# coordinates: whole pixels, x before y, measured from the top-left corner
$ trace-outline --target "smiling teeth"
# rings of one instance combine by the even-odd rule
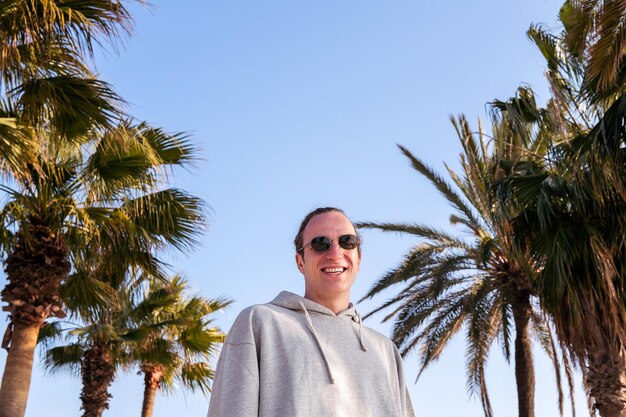
[[[338,267],[336,268],[324,268],[323,271],[327,273],[338,273],[343,272],[345,268]]]

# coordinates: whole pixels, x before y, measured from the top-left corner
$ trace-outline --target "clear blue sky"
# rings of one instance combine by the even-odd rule
[[[154,8],[135,7],[136,31],[119,53],[97,56],[99,73],[129,102],[129,113],[169,131],[188,131],[203,150],[203,159],[193,172],[177,175],[177,184],[205,198],[212,208],[210,229],[195,254],[171,258],[176,271],[186,274],[197,292],[209,297],[223,295],[237,300],[226,313],[217,316],[218,325],[227,330],[239,311],[247,305],[269,301],[281,288],[302,294],[302,280],[293,261],[292,239],[304,214],[317,206],[341,206],[353,220],[416,221],[448,229],[449,208],[427,182],[411,169],[394,144],[402,144],[442,173],[444,161],[455,167],[459,149],[448,115],[464,113],[472,120],[484,115],[486,102],[510,97],[521,83],[530,84],[544,100],[547,96],[543,61],[524,34],[533,21],[555,28],[561,0],[393,1],[350,0],[174,1],[154,0]],[[405,359],[412,400],[419,417],[483,416],[478,399],[469,399],[465,387],[463,334],[459,334],[438,362],[428,369],[416,385],[416,356]],[[44,376],[38,366],[34,373],[27,416],[67,417],[79,415],[80,379],[68,375]],[[358,300],[379,276],[398,263],[415,239],[369,231],[364,234],[363,263],[352,297]],[[495,414],[502,417],[517,414],[513,367],[505,364],[497,344],[493,349],[487,373]],[[112,389],[111,409],[104,415],[119,417],[140,416],[143,380],[133,372],[119,376]],[[154,417],[178,416],[205,417],[207,398],[179,392],[170,397],[158,396]],[[537,417],[558,416],[553,373],[544,354],[537,352]],[[389,335],[389,328],[373,317],[368,324]],[[585,398],[579,391],[577,413],[586,416]],[[360,312],[367,312],[384,299],[359,305]]]

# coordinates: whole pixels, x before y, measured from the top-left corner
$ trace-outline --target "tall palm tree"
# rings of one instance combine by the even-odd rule
[[[553,322],[559,342],[581,366],[592,412],[597,409],[603,417],[626,416],[626,358],[624,350],[626,316],[624,282],[626,275],[623,262],[626,234],[624,205],[626,197],[624,146],[624,127],[626,99],[623,95],[609,107],[588,97],[584,80],[584,58],[571,51],[567,43],[567,30],[558,37],[548,34],[538,28],[531,28],[530,35],[546,58],[548,65],[548,79],[552,87],[553,103],[560,109],[561,121],[553,125],[550,149],[543,161],[533,160],[524,171],[510,170],[510,177],[497,186],[498,193],[509,204],[517,204],[520,213],[513,223],[518,242],[528,248],[542,265],[536,281],[536,290],[542,306]]]
[[[479,394],[486,417],[493,415],[486,385],[484,369],[490,347],[496,339],[500,339],[507,361],[511,355],[511,336],[515,330],[514,352],[519,416],[534,417],[534,373],[530,335],[534,332],[552,359],[559,379],[560,367],[556,347],[549,327],[536,303],[533,285],[538,266],[536,260],[514,240],[510,208],[500,204],[491,188],[504,172],[497,162],[504,157],[518,157],[524,153],[539,154],[545,150],[544,133],[535,127],[538,118],[550,116],[537,111],[533,93],[528,89],[520,89],[517,97],[506,102],[496,102],[493,106],[494,143],[491,148],[481,127],[477,135],[473,133],[464,117],[453,121],[462,146],[461,161],[462,175],[448,169],[453,185],[448,183],[404,147],[399,147],[416,170],[431,182],[457,212],[451,216],[451,223],[463,227],[468,239],[425,225],[415,224],[359,223],[359,227],[411,234],[425,240],[407,254],[403,263],[382,277],[363,298],[369,298],[396,284],[402,285],[397,295],[371,313],[393,306],[393,310],[383,320],[395,319],[392,339],[399,347],[403,356],[419,347],[422,369],[437,359],[448,342],[462,327],[466,326],[468,387]],[[572,385],[568,359],[564,357],[570,392]],[[562,413],[562,396],[559,382],[559,398]]]
[[[116,41],[132,28],[132,20],[122,0],[63,1],[59,0],[11,0],[0,3],[0,168],[4,179],[3,191],[9,195],[9,203],[3,207],[3,222],[0,234],[2,250],[9,255],[4,264],[10,282],[3,292],[12,320],[4,339],[4,346],[10,348],[0,394],[0,416],[23,416],[30,381],[35,335],[47,317],[65,315],[56,291],[69,270],[72,257],[78,256],[78,240],[83,240],[82,248],[96,248],[101,240],[119,241],[129,235],[137,254],[150,255],[139,243],[164,244],[169,238],[158,235],[163,232],[172,239],[170,243],[184,246],[189,242],[183,235],[192,236],[185,224],[176,220],[160,224],[161,210],[166,207],[174,209],[182,199],[201,212],[198,202],[178,190],[164,190],[147,199],[142,193],[155,184],[150,173],[129,182],[132,173],[149,165],[158,167],[159,150],[149,150],[148,141],[142,138],[128,154],[119,138],[133,130],[116,126],[122,116],[122,101],[108,84],[96,79],[89,68],[94,46],[109,42],[115,47]],[[133,224],[133,215],[149,213],[146,224]],[[93,153],[100,161],[86,159],[96,143],[105,147]],[[108,141],[94,141],[93,137],[110,136]],[[179,209],[177,215],[184,217],[185,208]],[[96,232],[98,223],[103,229]],[[122,213],[132,216],[120,217]]]
[[[2,208],[1,247],[6,254],[5,266],[8,282],[2,294],[11,318],[3,343],[8,352],[0,394],[0,417],[23,417],[28,395],[34,350],[38,332],[49,317],[65,317],[59,287],[68,276],[73,260],[97,257],[102,248],[119,248],[110,253],[118,257],[110,265],[139,265],[151,273],[158,273],[158,263],[150,255],[152,250],[172,245],[180,249],[189,248],[204,222],[203,202],[181,190],[163,188],[163,170],[170,166],[185,165],[192,161],[194,148],[184,136],[167,134],[144,124],[134,125],[127,123],[106,131],[95,132],[91,142],[84,140],[85,145],[79,148],[70,143],[52,145],[54,140],[38,142],[40,146],[32,150],[37,157],[24,174],[12,177],[10,184],[2,187],[9,199]]]
[[[551,164],[525,174],[517,173],[500,186],[501,190],[519,204],[523,211],[517,219],[516,230],[519,236],[529,243],[530,250],[541,260],[543,267],[536,283],[543,307],[552,318],[558,336],[562,343],[581,364],[592,408],[599,411],[603,417],[626,416],[626,353],[623,346],[626,341],[626,298],[624,258],[626,254],[626,239],[625,185],[626,169],[624,123],[626,116],[626,97],[622,97],[607,112],[593,129],[555,147]]]
[[[170,390],[176,382],[180,382],[183,387],[193,390],[197,389],[206,394],[210,391],[210,383],[213,378],[214,372],[210,363],[213,359],[217,345],[223,342],[225,335],[217,328],[212,325],[211,315],[231,303],[222,299],[207,299],[197,296],[186,299],[184,295],[187,285],[180,277],[176,277],[165,285],[158,281],[153,282],[153,291],[163,288],[176,295],[172,302],[163,306],[150,316],[144,315],[138,317],[138,326],[154,328],[144,342],[131,345],[131,355],[139,365],[140,371],[144,376],[144,393],[142,409],[142,417],[152,417],[155,397],[158,390]]]

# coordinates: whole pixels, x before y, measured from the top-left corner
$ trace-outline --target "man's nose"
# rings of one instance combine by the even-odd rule
[[[333,240],[330,247],[326,253],[327,258],[332,259],[339,259],[343,257],[343,251],[341,247],[338,242],[339,241]]]

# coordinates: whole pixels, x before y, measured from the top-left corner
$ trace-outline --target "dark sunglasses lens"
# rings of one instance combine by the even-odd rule
[[[312,249],[316,251],[317,252],[321,252],[325,251],[329,249],[331,245],[331,240],[328,238],[323,236],[319,236],[312,239],[310,244]]]
[[[344,249],[350,250],[355,248],[358,247],[358,240],[357,236],[350,234],[346,235],[343,235],[339,237],[338,242],[340,246]]]

